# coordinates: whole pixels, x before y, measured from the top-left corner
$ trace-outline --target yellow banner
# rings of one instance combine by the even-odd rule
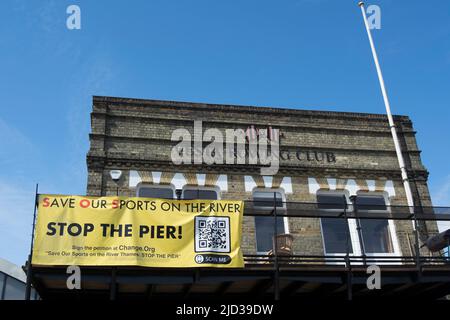
[[[240,244],[242,225],[243,201],[209,200],[170,200],[143,198],[63,196],[57,195],[40,195],[32,261],[33,265],[128,266],[167,267],[214,267],[237,268],[244,266],[243,257]]]

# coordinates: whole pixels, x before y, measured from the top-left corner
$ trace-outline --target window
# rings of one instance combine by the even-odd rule
[[[274,218],[272,217],[255,217],[256,241],[256,251],[265,253],[273,249],[273,244],[274,228],[273,224]],[[285,234],[284,217],[277,217],[277,234]]]
[[[277,208],[283,208],[283,197],[281,192],[256,191],[254,191],[253,194],[253,204],[255,208],[273,208],[274,204],[274,200]]]
[[[184,188],[183,191],[182,195],[182,199],[189,200],[199,199],[206,200],[217,200],[219,199],[217,190],[213,189],[201,188]]]
[[[256,216],[255,219],[256,241],[256,251],[259,253],[265,253],[273,249],[274,229],[274,217],[266,216]],[[264,191],[258,190],[253,192],[253,202],[254,208],[261,209],[273,208],[274,200],[275,198],[276,207],[284,211],[285,207],[283,202],[284,194],[280,191]],[[288,222],[286,217],[277,217],[276,222],[276,234],[283,234],[288,232],[287,229]]]
[[[356,203],[358,210],[377,210],[386,211],[387,209],[386,203],[384,197],[380,195],[363,195],[359,194],[356,198]]]
[[[394,251],[393,244],[390,232],[389,221],[385,219],[360,219],[360,223],[365,253],[373,254],[374,253],[393,253]],[[364,211],[368,212],[373,211],[387,211],[387,208],[385,198],[381,195],[363,195],[359,194],[356,198],[356,206],[358,211]]]
[[[3,300],[3,289],[6,276],[4,273],[0,272],[0,300]]]
[[[342,211],[345,209],[346,203],[346,197],[344,194],[336,193],[319,193],[318,192],[317,197],[318,208],[321,209],[337,210]]]
[[[6,285],[4,295],[4,300],[24,300],[25,296],[25,292],[26,288],[24,283],[11,277],[7,276],[5,280],[6,280]]]
[[[353,253],[353,249],[350,235],[348,221],[344,218],[321,218],[321,224],[324,247],[326,254],[343,254],[347,253],[347,244],[348,246],[349,253]],[[319,210],[336,211],[343,212],[346,205],[347,199],[344,194],[336,193],[317,193],[317,200]]]
[[[170,186],[149,186],[143,185],[138,188],[137,192],[137,196],[140,197],[152,198],[169,199],[176,199],[175,193],[173,188]]]

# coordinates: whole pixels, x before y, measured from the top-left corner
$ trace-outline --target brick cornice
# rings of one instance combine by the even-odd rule
[[[242,175],[246,174],[250,174],[260,175],[260,166],[242,165],[215,165],[214,167],[205,165],[174,165],[166,161],[150,161],[143,159],[115,159],[102,157],[88,156],[87,161],[88,168],[119,169],[147,170],[177,172],[200,172],[211,173],[234,174]],[[297,165],[292,167],[288,166],[280,167],[278,174],[290,175],[323,176],[356,177],[378,178],[383,177],[388,177],[392,179],[401,179],[400,170],[367,169],[359,168],[329,167],[305,166]],[[424,170],[407,171],[411,177],[415,176],[420,177],[426,180],[428,177],[428,171]]]
[[[316,117],[320,116],[327,117],[353,119],[361,120],[362,119],[370,119],[383,120],[387,121],[386,115],[381,114],[346,112],[328,111],[304,110],[283,108],[279,107],[257,106],[234,105],[226,104],[219,104],[195,102],[188,102],[160,100],[115,97],[99,96],[93,96],[93,104],[124,105],[132,105],[140,107],[150,106],[159,107],[171,107],[202,111],[213,111],[211,110],[226,112],[232,111],[239,113],[285,115],[312,116]],[[411,122],[408,116],[400,115],[395,115],[393,119],[403,122]]]

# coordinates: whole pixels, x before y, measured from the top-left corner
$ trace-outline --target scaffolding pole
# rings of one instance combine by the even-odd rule
[[[26,272],[27,270],[26,279],[26,283],[25,300],[30,300],[31,296],[31,289],[32,267],[32,259],[34,240],[35,228],[36,214],[38,203],[38,184],[36,184],[35,192],[34,211],[33,215],[32,232],[30,246],[30,251],[28,257],[27,263],[27,267]]]

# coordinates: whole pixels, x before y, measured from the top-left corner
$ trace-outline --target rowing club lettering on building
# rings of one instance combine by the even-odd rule
[[[285,138],[285,133],[280,130],[280,129],[270,126],[263,128],[258,128],[252,125],[245,129],[241,129],[243,140],[240,142],[246,146],[240,150],[244,152],[239,153],[237,148],[232,150],[231,152],[236,162],[240,158],[248,159],[255,150],[250,147],[251,144],[259,141],[261,137],[267,141],[270,145],[277,144],[279,148],[278,152],[271,154],[280,160],[286,162],[294,161],[299,162],[311,162],[331,164],[336,163],[337,159],[335,153],[332,151],[315,150],[301,147],[297,148],[291,146],[288,148],[283,148],[281,144],[282,138]],[[199,145],[193,145],[188,152],[190,153],[192,158],[195,158],[196,154],[202,154],[205,141],[204,141]],[[259,158],[259,153],[257,153],[255,157]],[[211,152],[214,156],[215,150]]]
[[[327,152],[308,150],[298,149],[294,151],[280,151],[280,159],[285,161],[289,161],[296,160],[302,162],[306,161],[311,162],[330,163],[336,163],[336,157],[334,152],[325,151]]]
[[[294,150],[280,150],[279,155],[280,160],[287,161],[291,161],[328,163],[331,164],[336,162],[336,157],[334,152],[328,151],[318,151],[305,149],[301,148],[298,148]],[[246,142],[247,140],[246,150],[248,153],[248,144],[251,139],[256,139],[260,135],[263,130],[268,132],[264,132],[270,142],[274,140],[281,144],[281,139],[285,138],[285,134],[279,129],[270,127],[266,128],[256,128],[253,124],[245,130],[246,134]]]

